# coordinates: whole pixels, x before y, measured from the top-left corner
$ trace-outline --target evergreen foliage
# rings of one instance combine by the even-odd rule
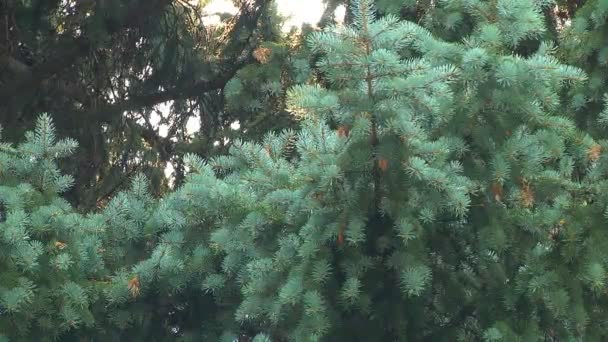
[[[104,268],[104,262],[100,250],[104,223],[97,214],[83,216],[74,212],[69,204],[57,195],[66,191],[72,184],[72,178],[60,174],[55,161],[72,153],[77,143],[72,139],[56,140],[53,125],[48,115],[41,115],[34,131],[27,134],[25,142],[15,147],[5,143],[0,148],[1,181],[0,191],[1,215],[0,232],[0,336],[17,337],[32,340],[43,340],[55,338],[80,328],[94,326],[95,318],[91,304],[97,295],[92,283],[86,280],[97,276]]]
[[[573,89],[570,95],[569,108],[575,115],[576,120],[579,125],[592,134],[605,137],[606,113],[608,113],[608,62],[607,34],[608,20],[606,20],[608,13],[608,4],[604,1],[587,1],[581,4],[570,22],[565,23],[560,38],[560,52],[562,59],[573,65],[577,65],[584,69],[589,76],[589,81],[580,87]]]
[[[256,62],[243,67],[226,85],[224,89],[227,115],[238,120],[240,126],[238,131],[234,130],[221,136],[227,143],[220,140],[224,153],[229,150],[230,142],[236,139],[260,140],[266,132],[291,128],[295,128],[297,123],[286,109],[286,91],[295,84],[301,84],[311,79],[311,70],[309,58],[310,53],[302,41],[305,33],[292,32],[283,41],[262,43],[253,53]]]
[[[443,1],[428,17],[467,25],[465,37],[446,36],[445,29],[426,20],[423,26],[390,14],[401,1],[377,3],[385,15],[379,16],[371,0],[353,0],[350,25],[332,25],[308,35],[306,49],[314,55],[316,70],[284,91],[286,108],[299,122],[299,131],[268,132],[261,142],[234,139],[227,155],[204,159],[192,153],[184,159],[189,172],[180,188],[161,198],[154,198],[146,177],[134,176],[129,190],[116,195],[98,213],[78,214],[58,195],[72,184],[53,163],[76,148],[72,140],[56,141],[51,120],[44,114],[22,145],[0,145],[0,200],[2,204],[0,235],[0,336],[14,340],[63,338],[208,341],[600,341],[608,339],[606,291],[608,248],[602,227],[608,217],[608,161],[604,152],[608,145],[600,130],[590,130],[589,122],[607,122],[606,104],[598,104],[591,119],[574,106],[584,97],[600,103],[603,74],[593,66],[585,70],[561,62],[559,58],[574,58],[573,36],[567,28],[560,36],[563,48],[547,37],[546,1]],[[277,83],[279,66],[266,67],[261,53],[258,65],[246,68],[227,87],[229,97],[250,94],[249,100],[230,105],[250,106],[257,91],[238,87],[239,82],[251,82],[249,73]],[[603,28],[602,0],[586,3],[597,11],[581,11]],[[601,46],[587,41],[588,55],[601,55]],[[268,45],[272,54],[283,51],[280,46]],[[602,36],[600,31],[590,31],[586,37]]]

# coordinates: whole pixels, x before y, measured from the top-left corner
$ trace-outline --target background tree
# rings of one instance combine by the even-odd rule
[[[252,52],[261,41],[278,39],[278,27],[268,0],[237,1],[239,11],[235,16],[225,15],[222,26],[204,25],[202,14],[206,1],[195,5],[190,1],[175,0],[139,1],[108,0],[100,1],[25,1],[3,0],[0,4],[0,99],[0,123],[13,129],[7,130],[5,138],[14,141],[20,138],[26,128],[31,126],[40,112],[49,112],[55,118],[58,134],[72,137],[81,143],[76,155],[62,166],[75,177],[76,185],[69,194],[70,201],[83,208],[92,208],[104,201],[125,183],[128,176],[140,171],[150,175],[156,194],[168,187],[162,172],[167,162],[174,162],[179,180],[182,170],[180,162],[181,157],[175,142],[186,143],[190,140],[186,127],[189,119],[197,116],[201,124],[198,135],[206,138],[206,143],[197,145],[198,153],[207,154],[216,139],[215,135],[235,120],[224,110],[222,90],[227,81],[243,66],[253,61]],[[161,103],[166,106],[159,124],[167,127],[167,135],[159,135],[158,126],[150,122]]]

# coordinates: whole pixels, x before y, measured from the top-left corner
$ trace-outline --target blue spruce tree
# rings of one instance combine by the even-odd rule
[[[160,199],[153,198],[143,177],[135,177],[130,190],[117,195],[98,213],[78,214],[57,195],[70,186],[70,178],[61,175],[53,161],[76,148],[73,140],[56,141],[49,116],[42,116],[35,131],[19,147],[0,145],[0,338],[15,340],[74,339],[103,339],[207,341],[602,341],[608,339],[606,289],[608,246],[603,229],[608,212],[607,143],[599,130],[589,129],[589,122],[605,121],[603,113],[587,120],[575,105],[584,97],[599,102],[601,72],[591,67],[589,78],[583,70],[560,63],[574,42],[570,31],[563,32],[563,49],[545,38],[547,1],[444,1],[427,17],[426,28],[389,14],[378,17],[370,0],[354,0],[350,25],[337,25],[309,34],[307,44],[316,62],[311,79],[287,90],[286,107],[299,122],[299,131],[269,132],[261,143],[234,141],[229,154],[206,161],[192,154],[187,157],[189,176],[176,191]],[[444,37],[449,22],[466,25],[466,38]],[[603,12],[582,11],[601,28]],[[382,1],[382,9],[390,13],[391,1]],[[586,47],[594,56],[601,48]]]
[[[162,237],[151,258],[135,268],[145,285],[158,286],[156,280],[164,254],[184,271],[191,256],[180,253],[200,251],[205,268],[168,275],[163,283],[196,284],[215,298],[219,318],[200,329],[205,334],[220,334],[228,340],[238,337],[238,329],[245,325],[278,341],[355,340],[384,340],[523,339],[544,336],[603,336],[600,331],[587,332],[589,315],[603,315],[594,311],[592,289],[602,283],[603,266],[579,256],[576,263],[564,264],[573,243],[558,239],[567,227],[576,227],[589,202],[580,195],[592,196],[601,157],[602,147],[560,112],[560,91],[586,81],[583,71],[558,63],[551,43],[542,43],[528,56],[518,56],[512,51],[523,39],[539,39],[544,28],[539,6],[521,3],[517,17],[504,6],[487,7],[489,21],[481,21],[466,40],[454,44],[439,40],[423,27],[387,15],[377,20],[369,1],[354,1],[353,25],[330,27],[309,37],[309,47],[318,57],[317,71],[324,83],[296,86],[288,92],[288,107],[301,121],[301,131],[270,134],[261,144],[236,142],[229,155],[205,163],[191,156],[192,175],[183,188],[165,200],[151,229]],[[576,316],[564,316],[569,305],[578,305]],[[116,286],[125,289],[126,278]]]

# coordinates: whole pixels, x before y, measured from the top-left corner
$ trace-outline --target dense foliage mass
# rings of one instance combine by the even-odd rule
[[[298,128],[270,132],[258,140],[254,123],[243,136],[251,140],[232,138],[229,154],[207,159],[190,153],[183,159],[188,173],[178,188],[162,197],[154,196],[147,177],[134,176],[129,190],[117,194],[97,211],[77,210],[60,195],[71,187],[73,179],[61,173],[55,162],[76,150],[75,140],[57,140],[50,115],[39,115],[36,127],[21,144],[0,144],[0,341],[52,340],[321,341],[600,341],[608,339],[607,273],[608,243],[603,230],[608,213],[608,161],[603,127],[608,121],[605,33],[608,1],[592,0],[578,6],[565,4],[572,21],[549,15],[565,5],[548,1],[506,0],[444,0],[415,15],[422,2],[354,0],[345,25],[333,25],[308,33],[306,43],[290,49],[267,41],[253,53],[257,62],[241,69],[226,85],[227,111],[262,112],[265,119],[290,115],[298,120]],[[254,88],[256,78],[262,80],[263,87]]]

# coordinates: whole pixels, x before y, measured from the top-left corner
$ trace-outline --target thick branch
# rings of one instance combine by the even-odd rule
[[[108,104],[98,108],[93,112],[87,115],[97,121],[104,123],[111,122],[113,117],[118,113],[152,107],[152,106],[172,100],[190,98],[204,93],[221,89],[236,73],[240,69],[240,65],[235,65],[230,69],[211,80],[202,80],[191,84],[149,94],[137,95],[131,97],[127,99]]]

